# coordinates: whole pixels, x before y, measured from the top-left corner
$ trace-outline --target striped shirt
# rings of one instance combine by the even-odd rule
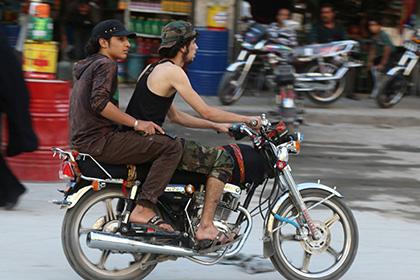
[[[272,22],[268,27],[266,32],[267,32],[269,38],[275,40],[282,45],[284,45],[290,47],[296,46],[298,44],[297,41],[296,33],[294,30],[286,28],[279,27],[277,22]]]

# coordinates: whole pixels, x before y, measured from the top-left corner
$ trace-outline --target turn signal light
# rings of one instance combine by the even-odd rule
[[[300,150],[300,144],[297,140],[295,143],[295,147],[296,147],[295,153],[298,153]]]
[[[99,182],[95,180],[96,181],[92,181],[92,186],[93,190],[98,191],[99,189]]]
[[[194,186],[190,184],[185,187],[185,191],[189,194],[193,194],[194,192]]]

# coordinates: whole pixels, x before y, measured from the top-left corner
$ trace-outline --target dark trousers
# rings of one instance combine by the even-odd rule
[[[158,197],[163,193],[173,174],[181,158],[182,146],[179,139],[173,139],[165,135],[157,135],[143,136],[133,130],[126,132],[117,132],[107,136],[95,142],[86,150],[78,149],[81,152],[85,152],[91,154],[96,159],[101,162],[113,164],[140,164],[150,162],[152,163],[150,170],[142,186],[142,190],[138,196],[137,203],[145,207],[152,208],[157,202]]]
[[[10,170],[5,161],[2,155],[0,153],[0,207],[8,203],[16,203],[17,199],[25,190],[25,188],[18,180]]]

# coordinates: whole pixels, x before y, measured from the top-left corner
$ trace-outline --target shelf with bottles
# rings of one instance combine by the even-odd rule
[[[132,12],[149,13],[175,15],[189,16],[191,12],[192,4],[191,0],[143,0],[139,1],[133,0],[130,1],[128,9]]]
[[[131,16],[129,23],[129,30],[136,33],[138,37],[157,39],[160,39],[161,33],[162,28],[170,22],[176,19],[165,17],[156,18],[154,17],[141,17]]]

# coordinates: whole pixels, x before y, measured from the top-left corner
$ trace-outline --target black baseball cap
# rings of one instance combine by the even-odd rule
[[[101,38],[103,38],[107,39],[113,36],[126,36],[129,38],[134,38],[136,37],[136,33],[128,31],[127,30],[123,24],[123,23],[118,20],[112,19],[108,20],[105,20],[99,23],[93,28],[91,36],[97,40]]]

